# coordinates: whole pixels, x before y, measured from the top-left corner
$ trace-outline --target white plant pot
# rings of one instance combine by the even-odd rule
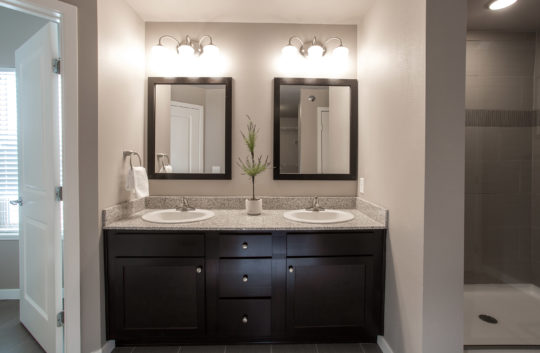
[[[262,199],[258,199],[254,200],[250,199],[246,199],[245,201],[247,214],[250,215],[260,215],[262,212]]]

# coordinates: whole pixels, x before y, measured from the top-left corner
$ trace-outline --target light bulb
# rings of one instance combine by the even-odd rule
[[[323,55],[324,50],[323,47],[317,44],[309,47],[308,52],[308,56],[310,59],[314,59],[321,58]]]
[[[516,0],[495,0],[489,4],[489,9],[492,10],[498,10],[506,8],[516,3],[518,1]]]
[[[348,48],[341,45],[341,46],[336,47],[333,51],[332,54],[334,58],[342,60],[342,59],[346,59],[348,56],[349,52]]]
[[[297,56],[299,52],[297,48],[294,46],[290,44],[285,46],[282,49],[282,55],[285,57],[289,58],[293,58]]]
[[[214,58],[218,56],[219,54],[219,48],[216,46],[212,44],[209,44],[203,47],[202,56],[210,58]]]
[[[169,53],[168,52],[169,50],[159,43],[158,45],[153,46],[151,52],[152,60],[157,62],[158,61],[163,61],[167,57]]]
[[[163,75],[170,70],[174,66],[173,61],[174,54],[171,50],[167,48],[160,44],[152,47],[151,52],[151,62],[152,68],[156,74],[161,74]]]
[[[192,46],[185,44],[183,44],[179,46],[178,50],[178,54],[182,57],[188,57],[193,55],[194,53],[194,49]]]

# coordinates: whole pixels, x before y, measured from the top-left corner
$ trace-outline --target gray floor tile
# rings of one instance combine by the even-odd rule
[[[317,349],[315,344],[285,344],[281,345],[272,345],[272,353],[317,353]]]
[[[226,348],[226,353],[270,353],[271,351],[271,345],[228,345]]]
[[[225,351],[226,346],[222,345],[218,346],[181,346],[181,353],[224,353]]]
[[[44,353],[44,351],[25,328],[19,321],[19,300],[0,300],[0,352],[5,353]]]
[[[136,346],[132,353],[177,353],[181,350],[179,346],[158,346],[150,347],[152,346],[148,346],[146,347],[137,347]]]
[[[349,344],[350,343],[347,343],[343,344],[318,344],[317,347],[318,353],[363,353],[363,351],[359,343],[355,343]]]
[[[377,344],[373,343],[363,343],[361,345],[364,351],[364,353],[382,353],[382,351]]]

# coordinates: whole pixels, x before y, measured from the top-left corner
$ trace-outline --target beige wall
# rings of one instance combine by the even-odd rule
[[[329,155],[326,161],[328,168],[326,172],[333,173],[340,173],[347,174],[350,170],[349,166],[350,156],[350,106],[351,93],[349,87],[329,87],[329,106],[330,110],[329,115],[330,124],[329,131]]]
[[[0,289],[19,289],[19,246],[18,248],[19,240],[0,240]]]
[[[317,151],[318,147],[317,142],[317,123],[318,113],[317,111],[319,107],[329,107],[329,89],[322,89],[300,88],[300,98],[298,123],[299,139],[299,151],[300,155],[299,164],[299,169],[300,173],[313,174],[317,174],[317,159],[318,155]],[[315,101],[309,101],[307,98],[311,96],[315,97]]]
[[[246,120],[245,115],[249,114],[261,130],[257,152],[272,157],[273,145],[273,93],[272,78],[286,75],[278,64],[281,49],[292,35],[297,35],[307,40],[314,35],[324,39],[334,36],[341,36],[350,50],[350,66],[343,72],[329,74],[327,71],[315,71],[310,74],[314,77],[356,78],[356,26],[320,25],[262,24],[201,23],[146,23],[146,45],[147,59],[151,48],[162,34],[169,34],[182,39],[187,33],[195,39],[204,34],[212,35],[215,43],[228,60],[228,68],[223,72],[223,76],[231,76],[233,80],[233,102],[232,161],[248,154],[241,140],[240,129],[245,129]],[[233,163],[232,170],[232,180],[226,181],[154,180],[150,181],[150,194],[155,195],[247,195],[250,191],[248,180]],[[271,169],[258,177],[256,192],[260,195],[356,195],[356,181],[274,181]],[[287,76],[300,76],[301,72],[287,72]],[[146,74],[153,75],[149,68]]]
[[[455,353],[462,350],[463,321],[462,317],[463,191],[464,65],[465,27],[466,9],[464,0],[448,2],[441,0],[430,1],[420,0],[402,2],[379,0],[373,6],[358,29],[359,57],[359,158],[360,176],[365,177],[365,193],[360,196],[387,207],[390,213],[387,252],[385,316],[385,339],[396,353]]]
[[[98,0],[98,37],[99,61],[98,80],[99,104],[98,108],[99,120],[98,156],[99,184],[99,210],[127,200],[129,196],[124,189],[124,176],[130,163],[122,158],[122,151],[128,149],[138,151],[144,159],[144,41],[144,23],[127,4],[124,0]],[[82,249],[93,254],[89,260],[94,270],[92,276],[93,287],[87,290],[92,293],[94,304],[93,319],[91,323],[92,336],[88,335],[83,326],[83,336],[88,340],[92,339],[92,345],[88,344],[88,351],[96,350],[105,342],[104,291],[102,241],[98,231],[91,247]]]
[[[225,152],[222,146],[225,145],[225,104],[225,89],[221,88],[222,89],[206,89],[205,102],[205,134],[204,167],[206,173],[212,173],[212,166],[219,166],[222,174],[225,170]]]
[[[155,149],[156,153],[166,153],[170,158],[170,113],[171,91],[171,85],[156,85],[156,91],[155,98],[156,96],[155,110],[156,128]],[[159,172],[161,166],[155,158],[155,172]],[[150,155],[148,158],[152,158]]]

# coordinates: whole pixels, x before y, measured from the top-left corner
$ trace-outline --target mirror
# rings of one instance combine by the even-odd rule
[[[327,180],[355,180],[357,176],[357,81],[348,79],[320,79],[274,78],[274,179]]]
[[[148,174],[150,179],[231,179],[231,94],[232,78],[172,78],[150,77],[148,83]]]

